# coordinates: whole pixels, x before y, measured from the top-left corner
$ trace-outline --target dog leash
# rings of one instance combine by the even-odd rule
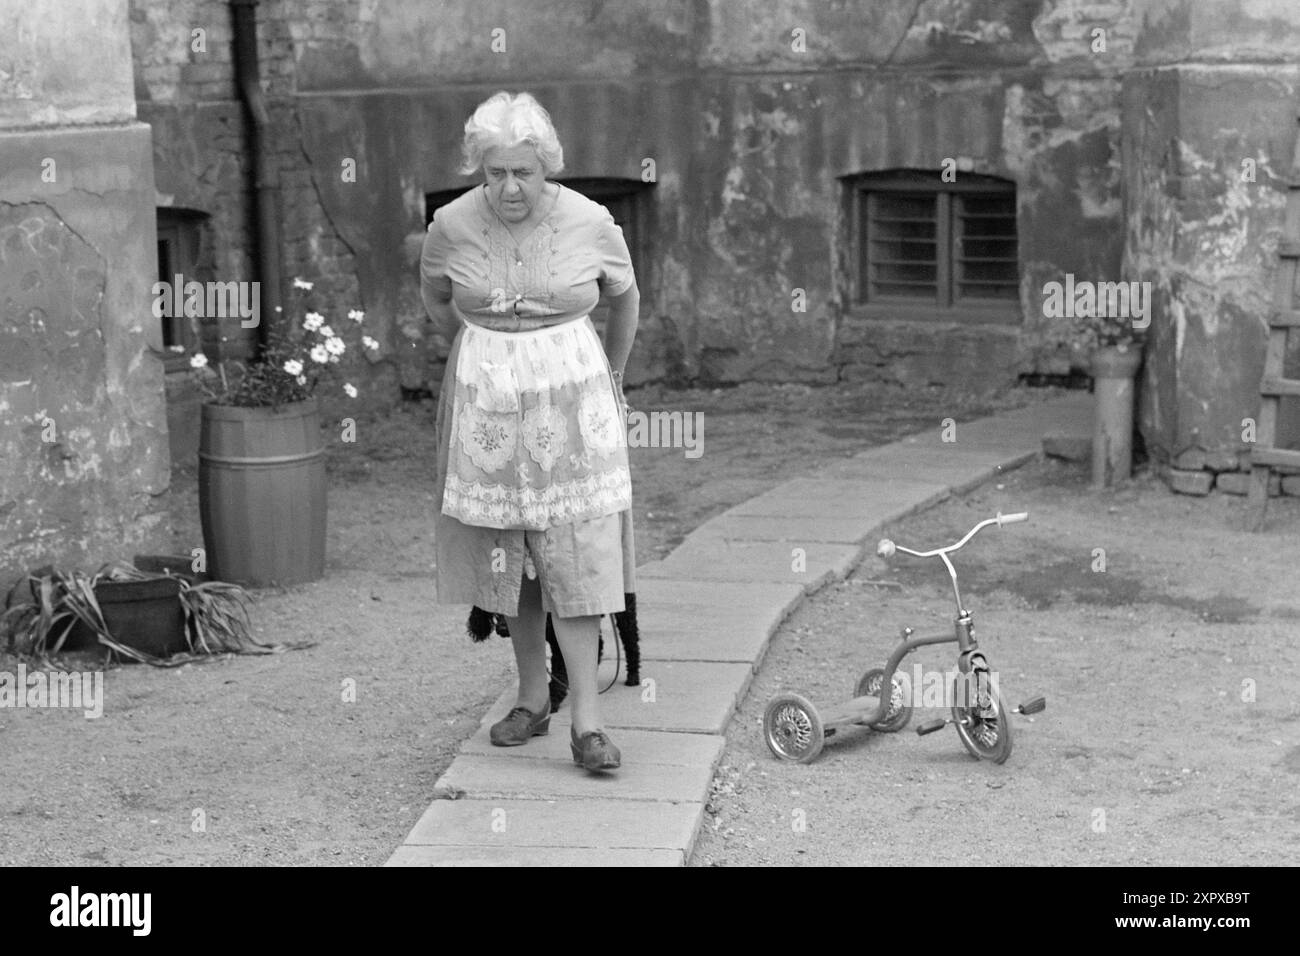
[[[618,632],[618,626],[612,614],[608,616],[611,622],[612,638],[616,651],[616,664],[615,673],[605,688],[599,690],[598,693],[602,695],[611,689],[618,680],[621,672],[621,636]],[[558,681],[567,694],[570,689],[567,681],[556,679],[548,667],[548,679]]]

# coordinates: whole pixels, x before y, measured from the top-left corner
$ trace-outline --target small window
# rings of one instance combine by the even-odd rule
[[[969,317],[979,321],[1018,317],[1019,287],[1015,184],[992,177],[960,172],[955,183],[942,182],[939,172],[903,171],[855,177],[849,184],[855,246],[856,302],[867,305],[954,313],[951,318]]]
[[[199,265],[202,221],[206,218],[204,214],[191,210],[160,207],[157,211],[157,246],[158,278],[170,288],[180,275],[182,283],[201,278]],[[177,316],[165,316],[160,317],[162,345],[167,352],[164,365],[168,372],[188,367],[189,356],[199,348],[198,335],[192,319],[182,314]]]

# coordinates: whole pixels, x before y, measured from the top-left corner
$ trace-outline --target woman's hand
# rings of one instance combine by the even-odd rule
[[[423,298],[426,309],[434,324],[436,330],[451,343],[462,324],[450,297],[443,299],[435,294],[425,294]]]
[[[614,378],[615,386],[615,396],[625,425],[632,410],[625,397],[621,375]]]

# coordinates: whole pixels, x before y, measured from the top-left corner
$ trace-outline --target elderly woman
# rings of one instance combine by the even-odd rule
[[[545,644],[546,613],[550,613],[570,678],[573,760],[590,771],[617,768],[621,755],[599,724],[597,681],[597,647],[600,616],[624,610],[624,593],[634,591],[634,562],[622,379],[637,327],[639,296],[625,239],[606,208],[546,178],[563,169],[563,152],[548,114],[531,95],[499,93],[480,105],[465,125],[463,174],[482,172],[485,182],[435,212],[421,256],[421,295],[431,317],[452,341],[437,412],[438,451],[435,484],[440,510],[435,519],[438,601],[472,605],[506,615],[519,675],[516,706],[490,730],[493,745],[518,746],[549,730],[550,710]],[[588,316],[603,291],[611,307],[603,346]]]

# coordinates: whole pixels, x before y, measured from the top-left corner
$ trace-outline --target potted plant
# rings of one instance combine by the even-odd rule
[[[1094,380],[1093,390],[1095,403],[1092,457],[1092,484],[1099,489],[1130,478],[1132,467],[1132,440],[1134,425],[1135,379],[1142,360],[1145,326],[1137,329],[1132,318],[1113,315],[1097,315],[1091,310],[1094,314],[1076,316],[1074,330],[1074,347],[1087,355],[1089,367]]]
[[[203,394],[199,451],[199,491],[200,513],[208,569],[215,579],[257,587],[294,584],[318,579],[324,575],[326,515],[325,463],[316,390],[321,383],[332,377],[348,345],[319,312],[310,311],[289,330],[273,327],[258,358],[247,365],[219,356],[211,363],[205,354],[195,355],[190,362]],[[354,309],[347,314],[353,329],[363,322],[365,313]],[[296,278],[293,289],[310,292],[313,284]],[[362,334],[362,347],[374,351],[379,343]],[[355,398],[358,390],[346,382],[341,386],[348,398]]]
[[[154,664],[185,662],[199,655],[226,652],[271,653],[274,649],[251,637],[247,612],[248,592],[235,584],[212,581],[194,583],[182,576],[149,573],[129,566],[110,564],[91,575],[78,571],[64,572],[47,565],[31,573],[10,592],[8,609],[0,617],[0,628],[13,652],[43,658],[64,651],[104,648],[109,655]]]

